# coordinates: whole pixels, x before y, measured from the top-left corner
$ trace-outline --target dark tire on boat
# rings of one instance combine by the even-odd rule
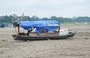
[[[14,40],[18,40],[17,36],[16,35],[12,35]]]

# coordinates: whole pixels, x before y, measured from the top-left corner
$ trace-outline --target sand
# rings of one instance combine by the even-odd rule
[[[90,26],[88,25],[65,25],[62,27],[60,28],[68,28],[70,30],[75,31],[77,32],[75,36],[73,38],[60,40],[47,40],[31,41],[27,41],[13,40],[12,36],[11,35],[16,33],[15,29],[13,28],[0,28],[0,58],[90,58]]]

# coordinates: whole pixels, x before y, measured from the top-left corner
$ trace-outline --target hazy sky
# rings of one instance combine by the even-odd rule
[[[22,15],[23,12],[25,15],[31,16],[35,15],[40,17],[44,17],[57,16],[67,17],[80,16],[90,16],[90,0],[0,0],[0,15],[8,15],[13,14]]]

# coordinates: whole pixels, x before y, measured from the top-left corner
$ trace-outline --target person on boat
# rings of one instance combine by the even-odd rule
[[[34,27],[32,28],[27,31],[27,34],[28,36],[30,32],[35,31],[34,29],[36,28]]]
[[[33,29],[29,29],[27,32],[27,35],[29,35],[29,34],[32,30]]]

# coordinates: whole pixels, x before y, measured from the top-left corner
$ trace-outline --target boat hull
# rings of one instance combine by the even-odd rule
[[[36,39],[40,40],[51,39],[65,39],[71,37],[72,37],[76,34],[72,32],[68,32],[70,33],[67,35],[63,35],[61,36],[57,35],[51,36],[53,35],[49,36],[44,35],[46,36],[38,36],[40,35],[34,36],[22,35],[12,35],[15,41],[16,40],[38,40]]]

